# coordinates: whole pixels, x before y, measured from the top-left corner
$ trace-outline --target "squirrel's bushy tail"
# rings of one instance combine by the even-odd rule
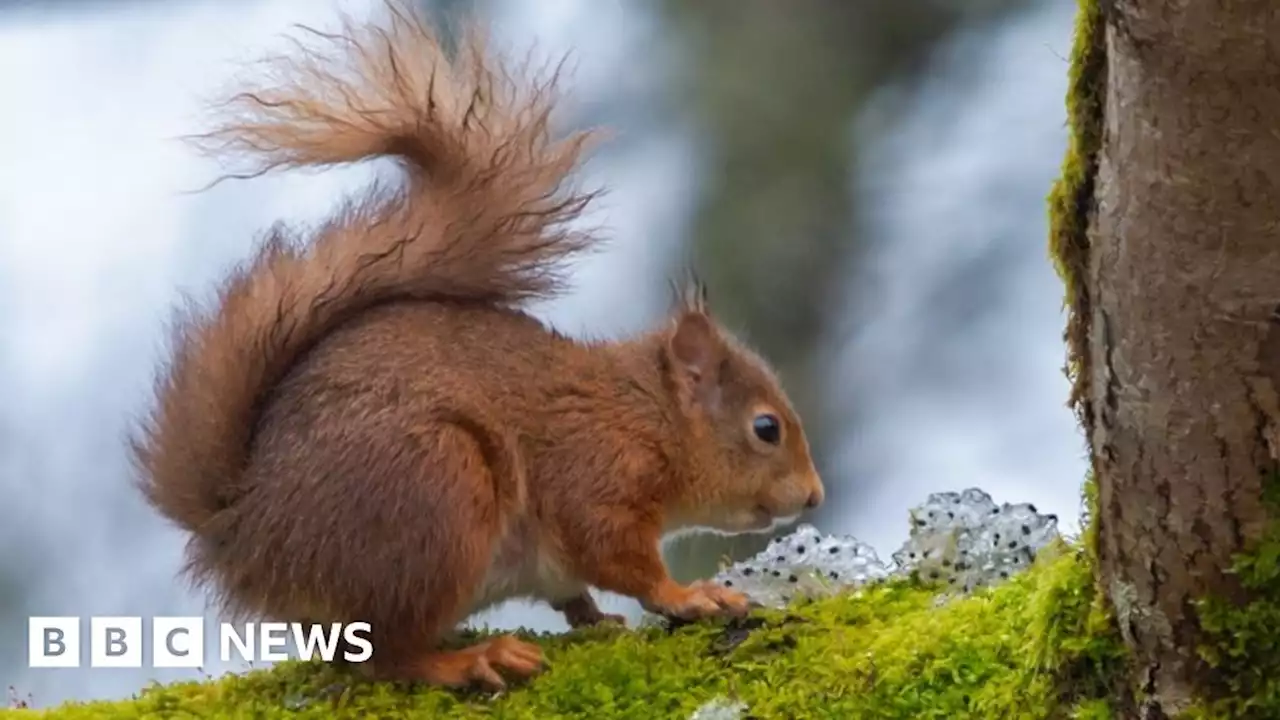
[[[236,497],[258,413],[266,395],[305,351],[341,322],[372,305],[399,298],[448,299],[504,306],[550,295],[559,288],[560,260],[591,245],[592,237],[568,226],[585,208],[593,195],[561,188],[576,167],[590,134],[553,138],[547,125],[555,100],[556,73],[540,77],[490,57],[477,33],[467,33],[450,59],[426,23],[411,12],[390,6],[389,23],[360,25],[347,20],[339,34],[305,31],[319,46],[297,45],[295,54],[268,60],[268,82],[234,96],[227,104],[228,115],[215,131],[196,138],[207,150],[249,153],[260,173],[277,168],[339,164],[381,156],[396,157],[407,172],[404,184],[394,190],[375,190],[347,206],[301,243],[275,228],[254,258],[222,283],[214,309],[182,313],[174,328],[173,358],[157,381],[155,406],[130,440],[142,491],[155,509],[194,533]]]

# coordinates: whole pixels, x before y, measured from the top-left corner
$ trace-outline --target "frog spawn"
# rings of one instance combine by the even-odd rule
[[[910,538],[893,556],[894,565],[909,572],[917,571],[923,579],[944,581],[966,591],[1000,581],[1028,567],[1041,549],[1058,536],[1056,515],[1039,515],[1034,505],[1026,503],[996,505],[986,493],[972,488],[960,493],[935,493],[924,504],[911,512],[912,529]]]
[[[715,576],[714,582],[742,591],[762,605],[780,607],[800,596],[816,597],[858,587],[885,578],[916,575],[966,592],[1000,581],[1029,566],[1038,552],[1058,536],[1056,515],[1040,515],[1032,504],[996,504],[988,494],[974,487],[960,492],[935,493],[909,512],[912,524],[909,538],[888,563],[883,562],[872,547],[851,536],[824,535],[811,525],[803,524],[790,534],[776,539],[754,557],[726,568]]]
[[[817,596],[850,586],[855,587],[890,576],[890,569],[879,558],[874,548],[851,537],[825,536],[811,525],[803,524],[789,535],[772,540],[766,549],[752,558],[722,570],[714,579],[722,585],[742,591],[757,602],[772,606],[783,606],[795,596]]]

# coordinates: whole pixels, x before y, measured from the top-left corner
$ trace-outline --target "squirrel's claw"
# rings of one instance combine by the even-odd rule
[[[460,650],[434,653],[423,659],[419,664],[419,679],[431,684],[455,687],[478,685],[490,691],[502,690],[507,686],[499,670],[505,670],[517,678],[527,678],[539,672],[543,666],[543,655],[539,647],[510,635],[503,635]]]
[[[713,583],[704,581],[680,589],[675,596],[653,604],[653,610],[665,615],[682,620],[692,620],[720,616],[745,616],[750,611],[750,600],[742,593]]]
[[[736,616],[744,616],[749,613],[752,606],[750,599],[744,594],[709,581],[704,581],[698,585],[701,592],[714,601],[724,614]]]

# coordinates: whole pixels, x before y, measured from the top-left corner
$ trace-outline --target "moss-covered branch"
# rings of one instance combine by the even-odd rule
[[[526,684],[496,695],[364,682],[344,670],[318,663],[290,662],[240,675],[151,687],[130,700],[68,704],[47,710],[0,710],[0,720],[60,720],[142,718],[450,718],[690,718],[700,706],[715,700],[738,701],[747,707],[741,719],[806,718],[1120,718],[1112,703],[1126,681],[1126,652],[1095,589],[1091,556],[1081,544],[1057,541],[1041,552],[1030,569],[997,586],[951,597],[902,578],[824,599],[798,602],[783,610],[760,610],[747,621],[693,624],[678,628],[601,628],[558,635],[529,636],[546,649],[550,670]],[[1274,630],[1280,621],[1280,526],[1279,522],[1235,565],[1245,585],[1257,591],[1257,599],[1243,606],[1209,598],[1200,609],[1207,634],[1214,640],[1201,651],[1222,672],[1223,695],[1191,712],[1194,718],[1280,717],[1280,655]],[[1279,481],[1270,487],[1280,506]]]
[[[368,718],[372,717],[471,718],[689,718],[702,704],[720,698],[743,702],[751,718],[1107,718],[1108,679],[1115,677],[1121,649],[1096,605],[1085,554],[1077,547],[1059,543],[1046,551],[1029,571],[1002,585],[942,601],[935,591],[901,580],[780,610],[761,610],[746,622],[694,624],[677,629],[602,629],[536,637],[547,651],[551,669],[528,684],[494,696],[359,681],[345,671],[318,663],[286,662],[269,669],[202,682],[188,682],[150,688],[132,700],[65,705],[48,711],[9,711],[2,720],[162,717],[239,718]]]

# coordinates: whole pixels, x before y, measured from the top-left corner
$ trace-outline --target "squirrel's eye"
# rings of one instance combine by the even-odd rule
[[[781,429],[777,417],[771,414],[762,414],[755,417],[752,424],[752,428],[756,436],[762,441],[775,446],[780,440]]]

